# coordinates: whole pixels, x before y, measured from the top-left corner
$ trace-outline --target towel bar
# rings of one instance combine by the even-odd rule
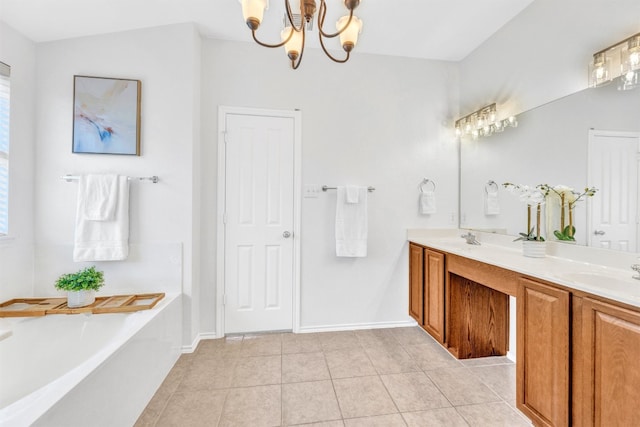
[[[337,190],[337,187],[332,187],[325,185],[322,186],[322,191],[325,192],[329,190]],[[370,186],[367,188],[368,192],[372,192],[375,191],[375,188]]]
[[[157,176],[153,176],[149,177],[128,177],[129,182],[130,181],[132,180],[145,181],[145,180],[150,181],[155,184],[159,182],[159,177]],[[74,181],[78,181],[80,177],[81,176],[75,175],[65,175],[60,178],[68,182]]]

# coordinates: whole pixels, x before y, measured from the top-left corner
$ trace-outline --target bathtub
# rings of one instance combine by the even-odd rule
[[[8,319],[13,333],[0,342],[0,426],[12,427],[29,426],[132,426],[164,378],[180,355],[182,308],[179,294],[168,294],[153,309],[125,314],[80,314]]]

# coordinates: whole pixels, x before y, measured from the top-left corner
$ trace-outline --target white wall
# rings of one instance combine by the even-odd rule
[[[331,185],[350,184],[371,185],[377,189],[369,197],[369,257],[362,259],[336,259],[334,241],[335,192],[322,193],[318,199],[303,199],[301,231],[302,247],[301,324],[306,329],[407,321],[407,281],[406,228],[457,226],[457,148],[447,124],[457,113],[457,68],[455,64],[433,61],[355,54],[347,65],[334,64],[319,51],[312,50],[305,52],[303,63],[297,71],[290,70],[282,49],[270,50],[248,43],[205,40],[203,47],[203,85],[202,90],[203,160],[208,166],[203,171],[203,236],[203,258],[215,260],[216,173],[217,111],[219,105],[291,110],[300,109],[302,113],[302,185]],[[204,331],[212,331],[215,326],[215,272],[212,263],[204,263],[201,323]],[[424,176],[437,183],[438,213],[428,218],[417,214],[418,185]]]
[[[0,240],[0,302],[12,298],[27,296],[33,292],[33,265],[34,179],[35,126],[33,126],[35,115],[36,98],[35,83],[36,49],[35,45],[0,20],[0,60],[12,66],[11,76],[10,169],[10,193],[11,201],[9,215],[10,238]]]
[[[594,53],[639,32],[640,1],[635,0],[536,0],[460,63],[460,113],[466,114],[495,101],[505,114],[517,114],[550,101],[586,88],[588,83],[588,65]]]
[[[184,328],[185,345],[191,343],[199,329],[198,316],[199,283],[194,280],[199,264],[199,249],[197,238],[199,213],[191,208],[198,203],[198,173],[199,130],[200,39],[192,24],[187,24],[37,44],[37,131],[35,185],[36,189],[35,221],[36,243],[36,294],[53,293],[53,283],[58,275],[85,267],[71,262],[74,231],[77,184],[63,182],[60,177],[66,174],[112,172],[134,176],[159,175],[160,183],[132,183],[130,198],[130,240],[133,255],[127,261],[94,263],[104,270],[107,284],[103,291],[106,295],[120,286],[147,291],[150,287],[171,290],[182,285],[185,317]],[[74,75],[138,79],[142,81],[141,156],[71,154]],[[171,265],[184,268],[177,284],[170,277],[162,281],[164,271],[176,271]],[[129,269],[129,277],[122,272]]]

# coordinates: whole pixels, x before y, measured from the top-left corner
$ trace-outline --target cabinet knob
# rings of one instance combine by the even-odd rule
[[[605,235],[605,231],[601,230],[595,230],[594,233],[594,235],[598,235],[600,236]]]

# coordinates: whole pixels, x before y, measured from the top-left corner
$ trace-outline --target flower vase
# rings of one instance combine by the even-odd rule
[[[527,257],[542,258],[546,256],[546,242],[544,241],[526,240],[528,241],[523,241],[523,255]]]
[[[79,291],[67,291],[67,308],[77,308],[87,306],[95,302],[95,290],[83,290]]]

